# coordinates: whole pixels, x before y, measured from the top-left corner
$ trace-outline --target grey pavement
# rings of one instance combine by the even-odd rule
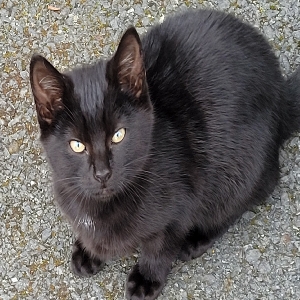
[[[273,1],[269,0],[230,0],[216,1],[192,0],[148,1],[142,0],[112,1],[88,0],[36,1],[0,0],[0,196],[0,300],[15,299],[93,299],[114,300],[123,298],[126,275],[137,258],[136,254],[109,262],[100,274],[88,279],[76,278],[69,269],[70,254],[73,237],[70,227],[55,205],[51,187],[51,175],[40,145],[36,116],[29,87],[28,70],[31,55],[37,52],[43,54],[59,69],[63,70],[82,63],[91,63],[102,57],[107,57],[113,52],[123,31],[130,25],[135,25],[141,33],[154,23],[162,21],[165,15],[190,6],[214,8],[234,13],[259,28],[267,37],[280,60],[284,74],[290,74],[300,63],[300,0]],[[187,263],[176,262],[160,299],[190,300],[195,299],[230,299],[243,300],[300,299],[300,138],[299,133],[287,142],[280,155],[281,177],[279,185],[265,204],[246,214],[202,257]],[[60,9],[56,12],[48,4]]]

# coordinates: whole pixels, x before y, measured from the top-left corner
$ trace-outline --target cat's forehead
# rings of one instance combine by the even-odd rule
[[[74,85],[74,90],[75,94],[79,97],[80,101],[80,105],[82,112],[87,113],[93,113],[97,110],[103,110],[104,97],[108,86],[106,78],[106,61],[102,60],[97,63],[93,65],[85,66],[75,69],[69,73]]]

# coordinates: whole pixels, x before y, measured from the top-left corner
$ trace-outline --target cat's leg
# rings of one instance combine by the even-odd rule
[[[191,229],[187,235],[183,244],[178,258],[183,261],[187,261],[196,258],[200,256],[204,253],[210,248],[211,248],[214,243],[216,240],[225,230],[222,231],[222,233],[218,232],[219,233],[216,232],[208,234],[201,231],[199,227],[193,227],[195,228]]]
[[[170,238],[162,239],[158,237],[142,245],[142,252],[138,264],[136,264],[130,272],[127,278],[126,291],[126,299],[135,300],[152,300],[157,298],[165,284],[167,276],[170,271],[172,263],[176,258],[180,249],[180,245],[183,241],[177,242]]]
[[[74,241],[71,263],[71,268],[74,274],[75,274],[82,277],[88,277],[94,275],[100,271],[104,264],[104,262],[99,259],[94,257],[84,249],[84,248],[79,240]]]

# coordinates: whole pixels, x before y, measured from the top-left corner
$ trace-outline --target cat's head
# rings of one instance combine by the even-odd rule
[[[108,61],[101,60],[97,64],[76,69],[64,75],[57,70],[44,58],[37,55],[33,56],[30,67],[30,78],[41,134],[41,139],[50,164],[53,170],[54,183],[65,197],[106,200],[119,193],[138,176],[147,158],[150,145],[153,120],[153,111],[148,92],[140,39],[134,28],[130,28],[125,33],[114,56]]]

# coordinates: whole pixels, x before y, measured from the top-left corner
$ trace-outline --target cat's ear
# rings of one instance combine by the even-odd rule
[[[135,28],[131,27],[125,33],[122,38],[120,42],[116,53],[112,60],[114,73],[113,76],[116,76],[118,83],[123,91],[131,93],[134,97],[139,98],[143,90],[144,86],[145,76],[145,72],[143,60],[141,42],[139,36]]]
[[[53,120],[55,113],[63,108],[62,98],[64,91],[64,86],[63,75],[59,72],[43,57],[39,55],[34,55],[31,60],[30,67],[30,79],[32,91],[34,98],[39,122],[41,126],[45,124],[51,124]]]

